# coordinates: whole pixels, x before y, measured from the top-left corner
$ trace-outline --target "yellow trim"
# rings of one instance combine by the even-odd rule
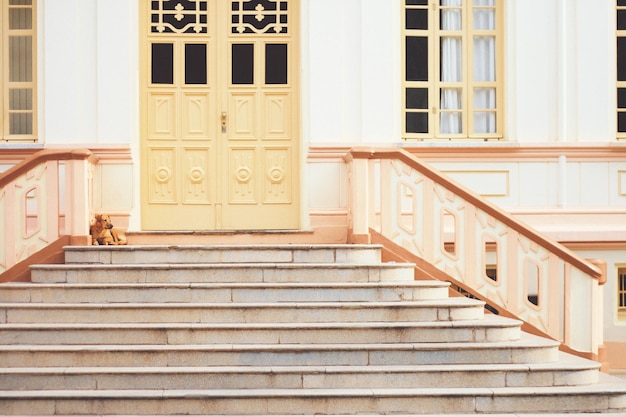
[[[618,266],[617,271],[617,283],[616,287],[617,305],[618,320],[626,320],[626,299],[622,305],[622,301],[621,303],[622,298],[626,298],[626,281],[624,289],[621,286],[621,276],[626,274],[626,267],[622,266]]]
[[[0,0],[0,26],[2,29],[1,35],[2,41],[0,44],[0,68],[3,74],[0,80],[0,89],[1,93],[0,108],[0,141],[14,142],[37,142],[38,129],[37,122],[38,105],[37,92],[37,0],[32,0],[32,5],[10,5],[8,0]],[[29,36],[31,39],[31,70],[32,80],[27,82],[11,82],[9,79],[10,72],[9,63],[9,37],[14,34],[20,36]],[[9,92],[11,88],[31,89],[32,93],[32,109],[25,111],[17,111],[15,112],[32,113],[32,134],[10,134],[10,116],[11,112],[9,102]],[[11,30],[9,26],[9,9],[31,9],[31,21],[32,25],[31,29],[19,29]]]
[[[616,109],[615,130],[617,139],[626,139],[626,132],[618,132],[618,125],[619,122],[618,117],[618,113],[626,113],[626,108],[620,108],[617,99],[617,95],[618,89],[626,88],[626,80],[622,81],[618,81],[617,66],[617,56],[619,52],[617,48],[617,38],[626,38],[626,30],[617,30],[617,10],[626,10],[626,6],[616,6],[615,11],[616,33],[615,45],[616,69],[616,79],[615,77],[616,85],[616,103],[615,101]]]

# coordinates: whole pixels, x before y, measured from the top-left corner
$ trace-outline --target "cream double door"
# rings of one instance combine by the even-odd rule
[[[215,230],[298,229],[300,219],[297,72],[297,2],[262,0],[140,0],[142,5],[141,96],[141,159],[142,229],[147,230]]]

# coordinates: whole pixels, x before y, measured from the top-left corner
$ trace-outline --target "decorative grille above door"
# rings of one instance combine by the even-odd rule
[[[151,33],[203,34],[207,34],[208,30],[208,15],[207,6],[208,0],[153,0],[151,3]]]
[[[238,0],[232,2],[232,7],[231,34],[270,34],[274,33],[279,34],[286,34],[288,31],[288,1],[256,0]]]

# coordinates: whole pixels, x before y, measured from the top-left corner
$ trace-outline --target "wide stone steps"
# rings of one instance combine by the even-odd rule
[[[15,324],[7,324],[0,327],[0,340],[7,344],[29,344],[33,345],[48,344],[52,339],[58,344],[86,344],[101,343],[124,344],[224,344],[228,343],[243,344],[315,344],[327,344],[339,341],[343,343],[426,343],[449,342],[492,342],[518,340],[520,333],[520,322],[496,317],[476,320],[425,322],[372,322],[300,323],[296,326],[292,323],[105,323],[91,324],[87,323]]]
[[[415,281],[414,265],[381,261],[382,247],[374,245],[210,245],[132,246],[120,247],[67,247],[65,265],[32,265],[33,283],[17,283],[0,286],[0,414],[5,415],[301,415],[403,415],[505,413],[626,412],[626,387],[599,374],[599,364],[560,352],[558,342],[522,333],[521,322],[485,313],[482,301],[448,297],[449,284],[432,281]]]
[[[558,363],[533,364],[454,365],[322,366],[246,366],[185,367],[76,367],[54,368],[2,368],[4,378],[0,379],[0,390],[55,390],[62,386],[70,386],[75,390],[141,389],[148,387],[155,389],[260,389],[268,388],[283,389],[401,388],[482,387],[564,386],[597,383],[598,379],[597,368],[586,361],[581,361],[565,355]]]
[[[456,413],[476,414],[487,413],[506,413],[512,410],[522,410],[526,412],[559,413],[580,411],[599,412],[624,406],[623,401],[614,399],[611,395],[620,392],[619,385],[595,384],[590,386],[513,388],[435,388],[319,389],[199,390],[92,390],[86,391],[72,390],[0,391],[0,408],[7,414],[53,414],[126,415],[130,410],[135,414],[148,415],[213,414],[239,415],[260,414],[266,415],[323,414],[331,415],[342,414],[357,415],[367,413],[390,414],[417,414]]]
[[[31,267],[31,278],[33,282],[46,283],[104,283],[181,282],[253,282],[264,283],[287,282],[371,282],[410,281],[414,279],[413,265],[400,263],[388,263],[376,265],[312,263],[267,263],[203,263],[181,264],[176,263],[104,265],[90,264],[35,265]]]
[[[381,302],[406,301],[447,300],[449,284],[437,281],[404,281],[399,282],[349,283],[338,282],[334,283],[190,283],[80,284],[41,284],[31,283],[27,284],[13,283],[3,284],[0,293],[0,303],[23,303],[27,306],[39,303],[143,303],[252,303],[262,300],[268,303],[299,302]]]
[[[329,344],[256,344],[142,345],[125,344],[55,345],[53,341],[46,345],[0,345],[0,368],[17,367],[64,367],[77,366],[81,367],[196,366],[258,366],[262,364],[269,366],[377,366],[429,364],[537,364],[554,362],[559,358],[558,343],[523,333],[519,340],[504,342],[383,343],[347,344],[339,341]]]
[[[340,322],[423,322],[469,320],[481,320],[484,316],[484,303],[460,297],[456,297],[449,300],[372,302],[315,302],[249,303],[122,303],[56,304],[50,303],[28,304],[0,304],[0,323],[12,324],[29,323],[234,323],[304,322],[309,323]]]
[[[108,247],[104,250],[97,246],[74,246],[65,248],[65,262],[69,264],[73,263],[90,264],[147,264],[170,263],[190,264],[197,263],[200,258],[205,263],[291,263],[368,264],[375,265],[380,264],[382,247],[375,245],[313,245],[292,244],[288,245],[254,245],[252,250],[250,246],[240,245],[138,245],[123,247],[119,246]]]

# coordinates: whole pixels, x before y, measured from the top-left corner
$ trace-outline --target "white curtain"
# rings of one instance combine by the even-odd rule
[[[462,63],[462,38],[458,37],[445,36],[441,38],[441,82],[461,82],[463,74]],[[462,92],[460,89],[452,88],[443,88],[441,92],[440,105],[440,110],[460,110],[456,112],[441,111],[440,116],[440,132],[446,134],[462,133],[462,127]],[[441,14],[441,29],[445,31],[449,30],[456,31],[462,30],[462,11],[460,7],[463,0],[442,0],[440,5],[460,8],[442,9]]]
[[[470,58],[473,63],[474,82],[496,82],[495,41],[495,36],[474,36],[472,40],[467,40],[473,43],[474,56]],[[474,120],[474,133],[491,133],[496,131],[496,119],[495,112],[485,110],[496,110],[496,88],[482,87],[473,89],[473,105],[476,110],[472,116]],[[462,63],[462,41],[461,37],[443,36],[441,40],[441,82],[463,82]],[[462,117],[463,103],[462,90],[455,88],[445,88],[441,90],[440,109],[445,110],[460,110],[456,112],[442,111],[440,118],[440,132],[444,134],[462,133]],[[466,6],[468,13],[473,13],[473,30],[494,30],[496,23],[495,8],[483,8],[479,6],[495,6],[495,0],[465,0],[470,5]],[[452,7],[448,9],[441,9],[441,29],[445,31],[459,31],[464,30],[461,9],[464,0],[440,0],[441,6]]]
[[[481,82],[495,82],[496,78],[495,69],[496,69],[495,56],[495,36],[475,36],[473,40],[474,54],[473,61],[474,81]],[[475,8],[473,12],[474,29],[479,30],[496,30],[495,9],[491,8]],[[496,131],[496,117],[495,112],[481,111],[475,111],[474,116],[474,131],[477,133],[492,133]],[[496,93],[495,88],[476,88],[474,91],[474,108],[486,110],[496,109]],[[473,0],[474,6],[494,6],[495,0]]]
[[[33,36],[28,34],[20,36],[19,31],[32,29],[32,8],[18,8],[10,10],[8,22],[9,33],[8,40],[8,83],[23,83],[19,88],[9,88],[9,133],[14,134],[31,134],[33,129],[33,88],[25,85],[33,82]],[[14,4],[23,4],[19,2]]]

